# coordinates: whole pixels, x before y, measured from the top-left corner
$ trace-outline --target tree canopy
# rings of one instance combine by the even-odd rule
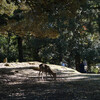
[[[29,34],[33,35],[37,37],[49,37],[54,38],[58,37],[60,32],[62,31],[64,27],[66,27],[67,22],[70,17],[72,18],[73,17],[76,15],[76,11],[78,10],[80,6],[86,2],[86,0],[62,0],[64,1],[60,0],[1,0],[0,4],[1,6],[0,12],[0,16],[2,16],[4,21],[5,24],[6,22],[6,25],[4,26],[1,25],[0,31],[3,33],[9,31],[13,32],[21,36],[22,34],[22,36],[28,33]],[[6,14],[6,18],[5,16]]]

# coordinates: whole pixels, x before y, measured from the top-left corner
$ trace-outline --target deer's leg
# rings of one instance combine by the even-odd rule
[[[53,79],[53,75],[51,74],[49,74],[52,79]]]
[[[38,77],[40,81],[40,76],[41,72],[40,70],[38,76]]]
[[[56,77],[54,75],[53,80],[56,81]]]
[[[43,81],[43,72],[41,71],[39,71],[39,81],[41,78],[41,76]]]
[[[42,73],[42,80],[44,80],[43,74],[43,70]]]
[[[56,81],[56,73],[52,76],[54,76],[54,81]]]
[[[46,75],[46,81],[47,79],[47,72],[45,73]]]
[[[52,79],[52,80],[56,80],[56,75],[54,74],[55,75],[50,74],[50,75]]]

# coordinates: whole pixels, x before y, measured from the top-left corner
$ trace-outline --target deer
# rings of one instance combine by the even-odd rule
[[[45,73],[46,75],[46,81],[47,79],[47,73],[48,74],[53,78],[54,78],[55,81],[56,79],[56,73],[55,73],[51,70],[50,66],[49,66],[45,64],[40,64],[39,67],[39,78],[41,73],[42,77],[42,81],[44,78],[43,77],[43,73]]]

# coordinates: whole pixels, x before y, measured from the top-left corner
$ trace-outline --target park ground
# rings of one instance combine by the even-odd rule
[[[0,66],[0,100],[100,100],[100,74],[82,74],[76,71],[76,70],[61,66],[49,64],[51,65],[49,65],[53,71],[57,73],[57,79],[55,82],[49,75],[46,81],[40,80],[39,79],[38,73],[40,73],[36,70],[32,70],[35,69],[36,69],[40,63],[38,62],[31,62],[30,64],[28,63],[9,63],[8,66],[4,66],[4,63],[1,63]]]

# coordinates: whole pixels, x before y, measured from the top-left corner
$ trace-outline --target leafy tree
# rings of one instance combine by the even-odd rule
[[[2,0],[0,3],[2,5],[0,9],[0,22],[2,22],[2,24],[0,24],[0,30],[1,34],[7,34],[11,42],[11,40],[9,36],[9,33],[15,33],[18,37],[19,56],[20,61],[23,61],[23,52],[24,54],[24,58],[30,60],[34,59],[35,60],[41,60],[46,63],[46,60],[51,63],[57,62],[58,63],[64,59],[68,61],[68,65],[71,66],[72,63],[76,64],[76,67],[79,66],[80,60],[85,58],[89,61],[93,61],[94,58],[98,56],[96,55],[99,54],[97,50],[93,44],[97,44],[95,40],[98,40],[98,32],[100,26],[99,15],[99,6],[98,0],[94,1],[93,0],[89,0],[86,2],[82,0],[80,2],[77,0],[62,0],[64,1],[58,0],[46,0],[48,1],[42,0],[39,1],[35,0],[25,0],[27,1],[21,0],[23,1],[15,0]],[[47,37],[52,38],[57,38],[59,35],[59,38],[54,41],[55,40],[45,40],[41,38]],[[41,39],[33,38],[30,36],[27,38],[27,35],[32,35]],[[93,51],[95,51],[94,55],[90,58],[91,51],[93,55]],[[9,6],[13,8],[10,14]],[[6,11],[4,7],[8,7]],[[24,51],[22,51],[22,47],[24,48]],[[9,53],[11,49],[8,49]],[[44,41],[47,42],[45,45]],[[51,52],[52,48],[54,50]],[[31,55],[30,57],[30,58],[27,56]],[[85,6],[83,5],[85,2]],[[27,39],[28,41],[24,40]],[[7,46],[10,48],[9,45]],[[32,51],[33,53],[31,56]],[[22,45],[23,42],[23,46],[20,45]],[[79,68],[76,69],[79,70]],[[8,43],[9,44],[9,40]]]
[[[1,0],[0,3],[1,6],[0,11],[1,16],[0,21],[3,23],[0,26],[0,33],[5,34],[6,34],[10,32],[12,33],[12,32],[16,34],[21,37],[18,37],[19,57],[19,58],[21,62],[23,58],[22,49],[22,37],[28,34],[33,35],[36,37],[48,37],[53,38],[58,37],[58,33],[63,31],[60,31],[63,26],[64,25],[58,25],[62,23],[63,24],[64,22],[63,17],[66,21],[68,19],[66,18],[72,17],[74,16],[76,11],[80,6],[80,5],[84,3],[84,1],[82,0],[79,2],[78,0],[76,1],[70,0],[72,1],[64,0],[63,2],[60,0],[56,1],[56,0],[47,1],[41,0],[40,1],[34,0],[25,0],[27,1],[21,0]]]
[[[62,20],[64,17],[65,21],[68,17],[73,16],[74,16],[76,11],[84,1],[82,0],[80,2],[77,0],[76,1],[70,0],[72,1],[64,0],[65,1],[57,0],[58,1],[54,0],[49,1],[41,0],[40,1],[34,0],[25,0],[27,1],[21,0],[23,1],[15,0],[7,0],[8,5],[11,7],[12,6],[10,6],[13,1],[14,5],[18,7],[17,9],[24,10],[25,10],[24,14],[25,19],[24,19],[18,23],[15,23],[17,22],[13,20],[9,21],[8,22],[7,26],[4,28],[3,26],[2,30],[6,31],[11,30],[9,31],[13,31],[18,34],[20,33],[22,35],[23,33],[23,36],[26,32],[27,31],[37,37],[48,37],[48,36],[53,38],[59,36],[57,35],[59,32],[58,27],[60,30],[59,26],[59,22],[60,22],[64,23],[63,22]],[[27,8],[28,11],[27,12],[25,8]],[[23,11],[22,13],[19,14],[23,15]],[[29,30],[26,30],[26,26],[27,28]],[[31,10],[29,8],[30,6]]]
[[[3,60],[6,56],[8,59],[8,61],[16,61],[18,59],[18,55],[17,51],[18,53],[17,48],[17,43],[16,36],[12,34],[10,34],[10,36],[5,35],[4,37],[4,35],[0,35],[0,62],[3,62]]]

